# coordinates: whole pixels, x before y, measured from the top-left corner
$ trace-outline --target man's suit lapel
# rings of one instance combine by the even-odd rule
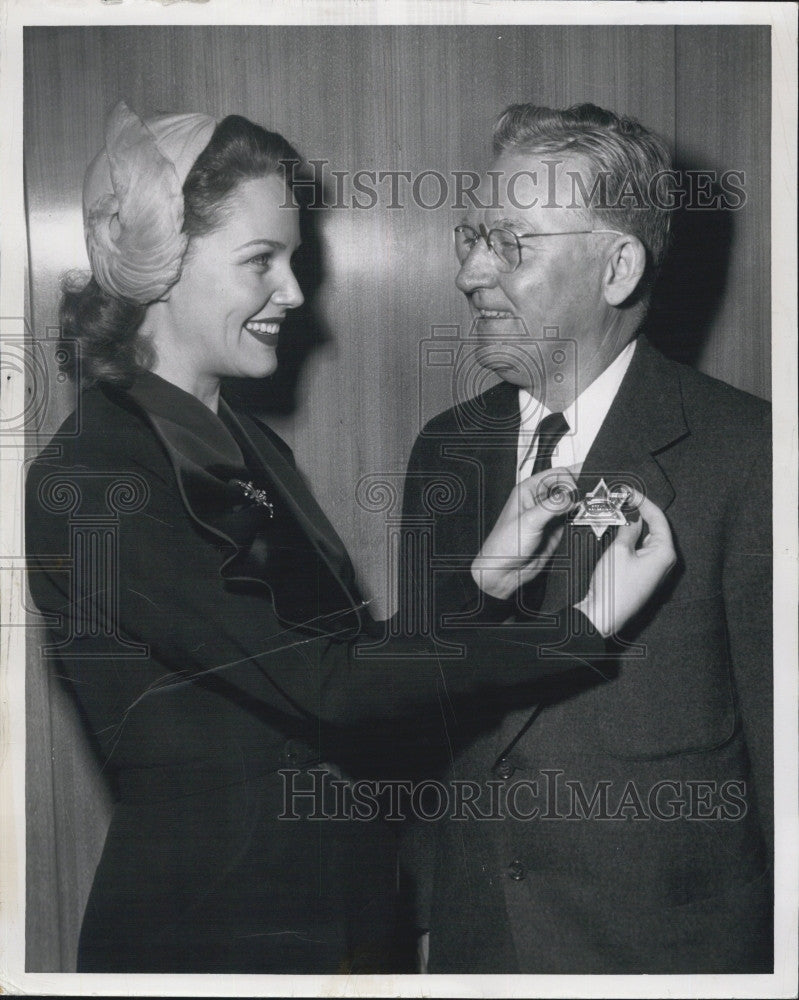
[[[637,475],[642,479],[648,498],[665,510],[674,499],[674,489],[654,456],[686,435],[688,431],[683,410],[678,376],[666,360],[657,354],[646,339],[642,337],[617,395],[583,465],[579,480],[580,489],[591,489],[604,477],[607,483],[616,476]]]
[[[610,488],[615,483],[631,483],[665,512],[675,497],[674,489],[656,456],[689,433],[683,410],[679,379],[672,365],[654,350],[644,337],[640,337],[633,358],[615,399],[583,464],[578,480],[580,495],[595,488],[602,478]],[[543,608],[548,612],[580,599],[584,595],[597,561],[613,537],[613,531],[607,531],[601,540],[596,540],[590,527],[569,523],[555,556],[555,562],[568,567],[568,572],[550,573]]]

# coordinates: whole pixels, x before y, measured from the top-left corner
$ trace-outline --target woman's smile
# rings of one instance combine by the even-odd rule
[[[250,320],[244,324],[244,329],[256,339],[269,346],[276,346],[278,342],[280,329],[283,317],[258,320]]]

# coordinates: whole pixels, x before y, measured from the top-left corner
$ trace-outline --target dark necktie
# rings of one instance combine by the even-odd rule
[[[552,467],[552,457],[560,440],[570,429],[569,425],[562,413],[556,412],[544,418],[539,425],[534,440],[538,445],[531,476]]]
[[[545,417],[539,425],[533,443],[538,442],[538,447],[531,475],[536,474],[552,467],[552,458],[556,447],[561,439],[570,429],[569,425],[562,413],[556,412]],[[546,588],[547,570],[545,569],[534,579],[522,587],[521,599],[525,610],[539,610],[542,604]]]

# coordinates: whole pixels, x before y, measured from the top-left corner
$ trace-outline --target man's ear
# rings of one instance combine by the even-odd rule
[[[603,290],[606,303],[615,306],[621,306],[632,294],[643,277],[646,266],[646,251],[641,241],[633,235],[626,234],[615,241],[607,261],[603,282]]]

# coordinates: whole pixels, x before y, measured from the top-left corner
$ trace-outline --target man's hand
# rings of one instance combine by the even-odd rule
[[[597,564],[586,596],[577,606],[592,622],[599,632],[606,637],[617,632],[644,606],[658,586],[676,563],[676,555],[668,522],[662,511],[652,502],[635,492],[630,504],[637,509],[639,517],[634,521],[618,528],[616,537]],[[638,545],[645,520],[649,533],[642,543]]]
[[[497,521],[471,566],[472,576],[479,587],[491,596],[502,599],[509,599],[518,588],[532,579],[542,570],[558,545],[563,531],[565,516],[575,505],[576,485],[571,473],[564,467],[544,471],[523,481],[513,489]]]

